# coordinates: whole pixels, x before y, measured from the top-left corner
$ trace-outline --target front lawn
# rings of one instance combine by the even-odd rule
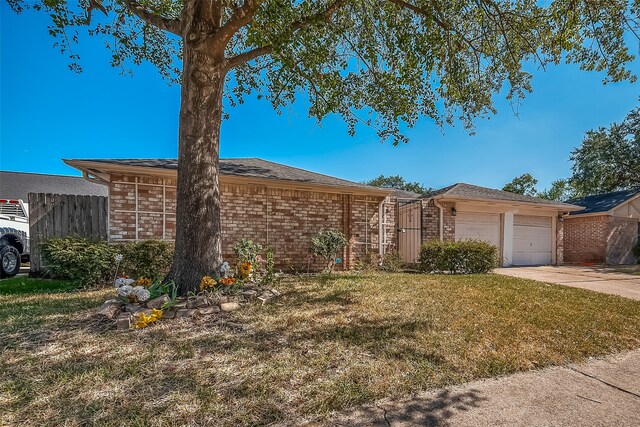
[[[290,279],[282,285],[284,295],[267,306],[255,305],[233,313],[232,321],[245,326],[212,324],[211,320],[159,322],[145,330],[118,332],[90,318],[112,290],[43,294],[0,295],[0,425],[261,425],[277,422],[297,424],[304,420],[325,419],[331,412],[386,397],[399,397],[422,390],[551,365],[579,361],[585,358],[640,347],[640,302],[583,290],[497,275],[439,276],[401,274],[371,274],[363,275],[337,275],[332,278]]]
[[[0,280],[0,295],[17,294],[23,294],[46,293],[71,291],[77,289],[78,285],[72,281],[62,280],[57,280],[39,279],[20,276],[9,278]]]

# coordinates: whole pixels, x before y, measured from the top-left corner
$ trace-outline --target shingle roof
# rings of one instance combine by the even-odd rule
[[[26,202],[30,192],[39,193],[90,195],[108,196],[108,191],[107,186],[90,182],[80,177],[31,173],[0,171],[0,198],[13,199],[21,199]]]
[[[590,196],[572,200],[569,202],[586,208],[573,214],[581,214],[606,212],[634,197],[640,194],[640,189],[631,189]]]
[[[435,191],[426,196],[427,198],[447,196],[452,198],[477,199],[482,199],[510,202],[519,202],[531,204],[566,207],[569,208],[574,208],[573,205],[540,198],[523,195],[479,186],[463,183],[457,183],[452,185]]]
[[[423,197],[423,194],[418,193],[401,189],[393,188],[388,188],[391,192],[391,196],[393,197],[409,199],[415,199]],[[386,188],[388,187],[383,187]]]
[[[333,186],[342,186],[374,190],[380,190],[380,188],[346,180],[306,170],[256,158],[228,158],[220,160],[220,174],[224,176],[233,176],[291,181],[295,182]],[[177,159],[83,159],[80,161],[95,162],[126,166],[147,167],[177,170],[178,164]]]

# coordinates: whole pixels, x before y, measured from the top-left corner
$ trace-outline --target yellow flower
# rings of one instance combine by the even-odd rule
[[[143,313],[139,316],[134,325],[136,329],[140,329],[145,328],[150,324],[155,322],[161,318],[163,313],[162,310],[157,309],[153,309],[150,315]]]
[[[211,288],[215,286],[217,284],[216,280],[209,276],[205,276],[201,278],[200,286],[200,290],[203,291],[207,289],[207,288]]]
[[[143,313],[138,318],[135,324],[135,328],[138,329],[146,328],[149,325],[150,321],[150,316],[148,316]]]
[[[251,273],[253,269],[251,262],[247,261],[248,262],[241,263],[238,267],[238,273],[241,278],[246,279]]]
[[[142,277],[137,279],[136,284],[139,286],[148,287],[152,284],[152,280],[150,278]]]

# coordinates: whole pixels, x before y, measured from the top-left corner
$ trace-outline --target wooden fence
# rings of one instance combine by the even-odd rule
[[[75,235],[100,240],[107,240],[108,234],[108,198],[103,196],[68,195],[37,193],[29,193],[28,197],[29,207],[30,253],[30,275],[37,275],[42,273],[43,267],[39,247],[39,242],[55,237],[64,237],[70,235]]]

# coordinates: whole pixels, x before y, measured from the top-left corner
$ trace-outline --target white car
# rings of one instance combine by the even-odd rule
[[[29,240],[28,236],[29,230],[28,206],[20,200],[0,199],[0,278],[10,277],[14,276],[19,272],[21,262],[29,262]]]

